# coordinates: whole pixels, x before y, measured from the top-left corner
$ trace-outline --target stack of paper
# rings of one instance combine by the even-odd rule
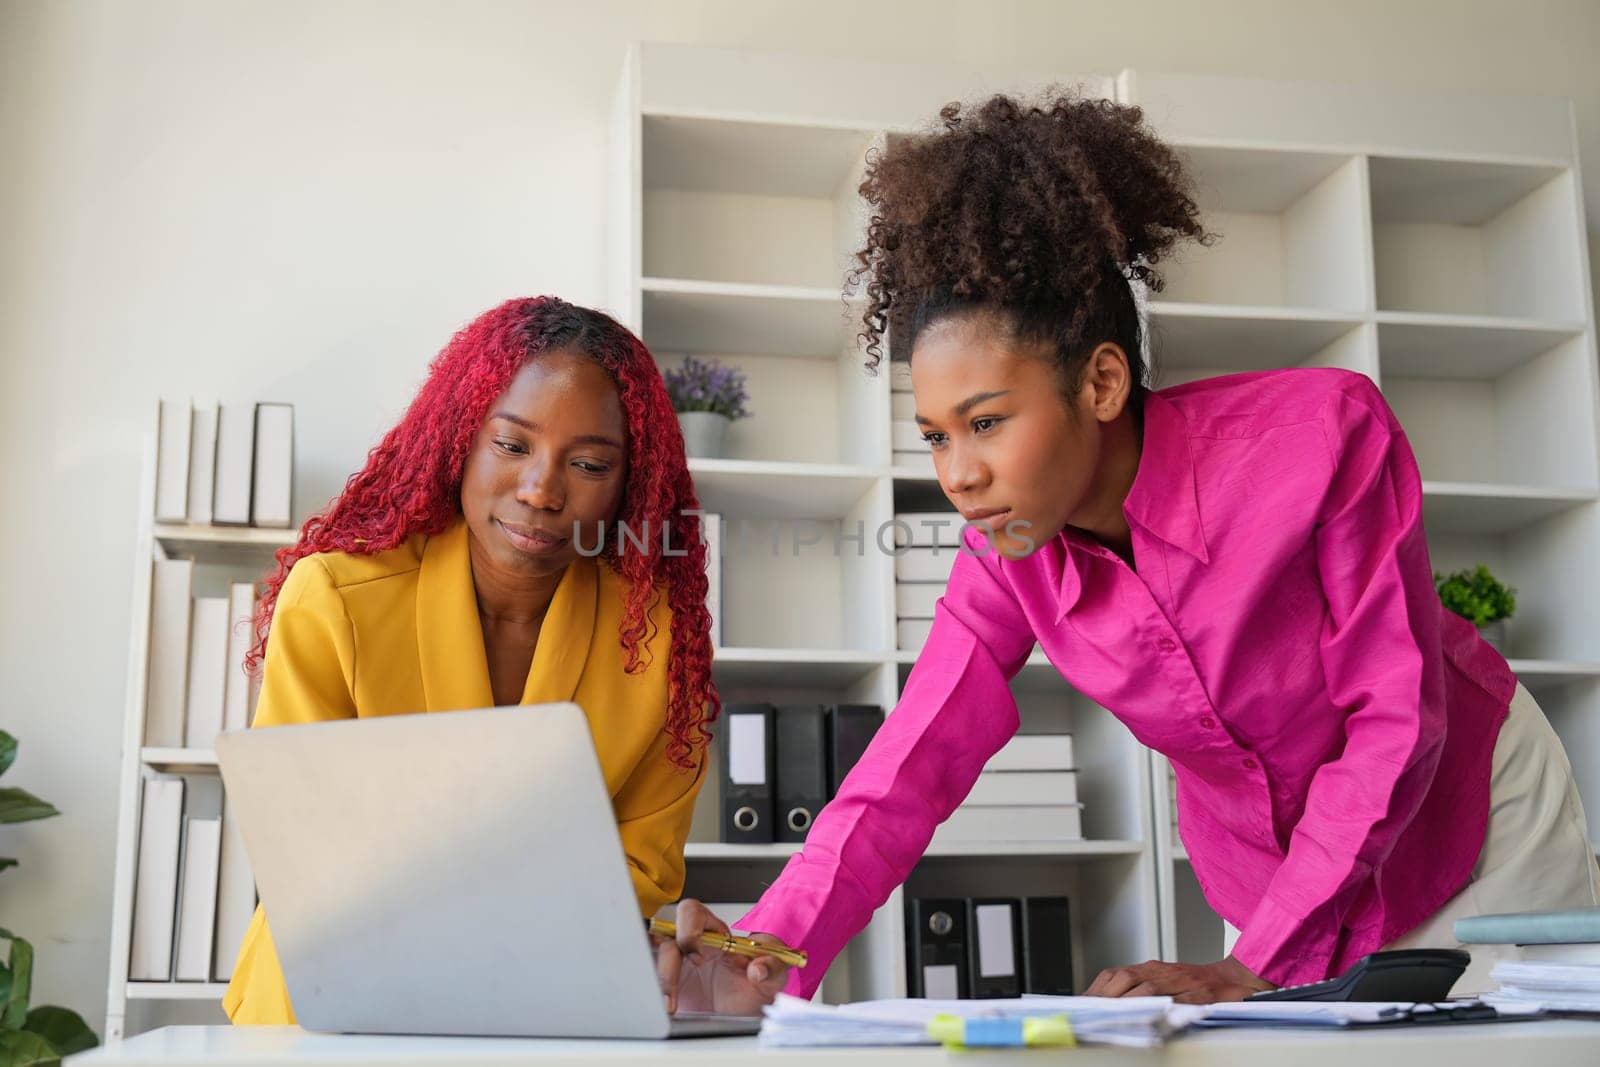
[[[1482,996],[1484,1001],[1497,1006],[1522,1004],[1537,1005],[1547,1010],[1558,1011],[1600,1013],[1600,965],[1595,964],[1503,961],[1496,964],[1489,977],[1500,985],[1496,991]]]
[[[928,1035],[928,1025],[936,1016],[949,1015],[967,1019],[1007,1019],[1067,1015],[1077,1042],[1143,1048],[1159,1046],[1182,1026],[1168,1018],[1174,1003],[1167,997],[1121,998],[1033,996],[1018,999],[960,1000],[907,999],[870,1001],[831,1006],[780,994],[775,1003],[767,1007],[759,1037],[763,1045],[791,1047],[824,1046],[931,1045],[939,1043]]]

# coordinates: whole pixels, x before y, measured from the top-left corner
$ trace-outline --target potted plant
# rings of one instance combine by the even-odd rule
[[[713,360],[701,360],[689,355],[680,367],[666,371],[664,376],[668,392],[682,429],[687,456],[715,458],[721,455],[726,429],[731,422],[748,416],[746,378],[743,372]]]
[[[1504,622],[1515,612],[1515,589],[1507,586],[1496,579],[1486,565],[1480,564],[1473,568],[1466,568],[1448,575],[1435,574],[1436,588],[1445,607],[1475,624],[1487,642],[1504,652]]]
[[[81,1016],[68,1009],[51,1006],[29,1008],[34,950],[29,942],[0,927],[0,942],[10,943],[4,963],[0,963],[0,1063],[8,1067],[31,1067],[57,1063],[61,1058],[98,1045],[98,1039]],[[52,805],[19,788],[0,788],[0,824],[38,820],[60,814]],[[0,775],[4,774],[16,757],[17,741],[9,734],[0,730]],[[0,856],[0,870],[17,866],[17,860]]]

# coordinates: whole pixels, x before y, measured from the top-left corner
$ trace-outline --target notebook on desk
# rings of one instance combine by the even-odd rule
[[[309,1030],[380,1034],[651,1038],[758,1032],[760,1018],[668,1016],[586,717],[576,704],[566,703],[330,722],[226,733],[216,743],[228,799],[241,829],[298,1021]]]

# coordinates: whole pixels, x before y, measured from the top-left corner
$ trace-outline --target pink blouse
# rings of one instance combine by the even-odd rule
[[[1137,568],[1071,527],[1020,561],[994,555],[974,530],[956,560],[931,633],[896,707],[795,856],[738,928],[769,933],[810,953],[810,966],[792,972],[787,991],[809,997],[834,957],[914,868],[936,828],[967,795],[983,766],[1019,727],[1009,683],[1036,642],[1073,687],[1117,716],[1142,743],[1169,757],[1175,769],[1182,837],[1209,905],[1242,932],[1233,954],[1251,971],[1279,985],[1322,980],[1419,925],[1467,882],[1485,838],[1492,751],[1516,683],[1504,659],[1436,596],[1423,528],[1421,480],[1408,441],[1377,388],[1359,373],[1313,369],[1245,374],[1195,382],[1148,395],[1140,466],[1125,505]]]

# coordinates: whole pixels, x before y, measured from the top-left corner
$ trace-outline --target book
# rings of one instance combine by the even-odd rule
[[[945,586],[937,583],[897,583],[895,590],[895,603],[897,619],[903,620],[912,619],[932,620],[935,616],[937,603],[945,591]]]
[[[901,619],[896,622],[896,645],[899,650],[920,651],[926,642],[931,630],[933,619]]]
[[[211,974],[214,981],[228,981],[231,977],[236,958],[254,915],[257,897],[252,871],[238,824],[229,806],[224,801],[216,899],[216,922]]]
[[[190,401],[163,400],[159,404],[157,434],[157,468],[155,510],[155,521],[182,523],[188,519],[188,495],[190,471],[191,409]]]
[[[931,451],[892,451],[892,464],[894,468],[916,475],[932,478],[937,475]]]
[[[227,631],[226,668],[222,723],[223,730],[237,730],[248,728],[253,708],[252,693],[252,679],[245,669],[244,661],[255,637],[253,621],[256,605],[256,593],[254,583],[238,582],[230,585]]]
[[[962,805],[986,807],[992,806],[1074,804],[1078,803],[1076,771],[1049,771],[1045,772],[983,772]]]
[[[1539,944],[1600,943],[1600,906],[1575,909],[1472,916],[1455,921],[1454,936],[1463,943],[1532,945]]]
[[[257,527],[288,528],[292,525],[293,468],[293,406],[281,403],[258,403],[255,410],[255,439],[251,523]]]
[[[183,745],[191,612],[191,592],[194,564],[188,560],[155,560],[152,580],[151,611],[144,735],[143,744],[154,747],[179,747]]]
[[[900,452],[931,452],[931,445],[923,436],[923,429],[912,419],[892,419],[891,424],[891,436],[892,450]]]
[[[1082,839],[1081,805],[1023,805],[982,807],[962,804],[935,831],[932,841],[937,844],[956,844],[999,841],[1065,841]]]
[[[896,581],[901,582],[918,582],[947,583],[956,559],[962,550],[957,547],[931,546],[896,548],[894,561]]]
[[[171,981],[175,915],[183,810],[184,782],[180,777],[147,778],[143,784],[135,881],[135,895],[128,976],[133,981]]]
[[[1073,739],[1071,734],[1020,734],[1011,738],[985,765],[983,772],[1016,771],[1062,771],[1075,769]]]
[[[962,544],[962,533],[966,523],[962,515],[955,511],[939,511],[935,512],[898,512],[893,517],[894,543],[896,547],[916,546],[920,547],[937,546],[957,548]]]
[[[211,973],[214,929],[216,912],[221,832],[221,820],[217,818],[190,818],[185,820],[182,869],[178,909],[175,975],[176,981],[208,981]]]
[[[250,524],[256,423],[254,408],[248,405],[225,403],[219,409],[213,494],[212,521],[217,524],[246,526]]]
[[[218,416],[218,407],[214,405],[196,406],[193,410],[191,427],[187,517],[190,523],[210,524],[212,519]]]
[[[192,602],[187,696],[183,744],[189,748],[208,749],[214,747],[216,735],[223,729],[223,709],[227,679],[228,632],[230,600],[222,597],[201,597]]]

